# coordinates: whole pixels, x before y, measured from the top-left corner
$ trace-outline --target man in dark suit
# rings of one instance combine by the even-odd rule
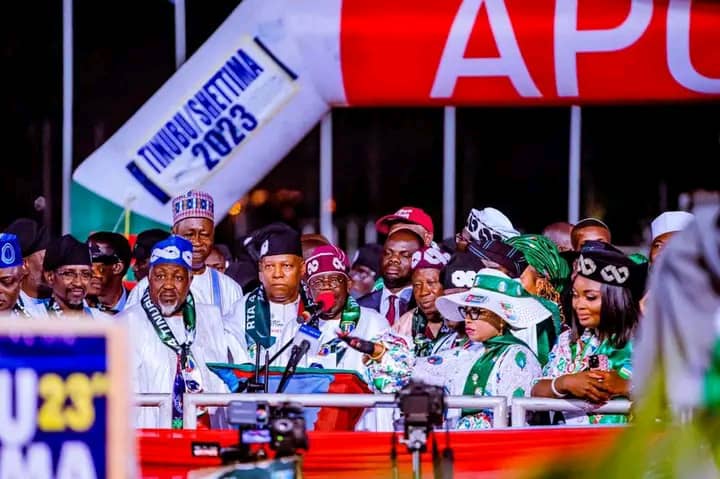
[[[412,276],[411,260],[413,253],[423,245],[423,237],[419,232],[419,226],[407,223],[397,223],[391,227],[385,244],[381,261],[381,273],[383,280],[383,288],[373,292],[359,299],[358,302],[361,306],[376,310],[392,324],[409,309],[415,306],[412,295],[411,274]]]

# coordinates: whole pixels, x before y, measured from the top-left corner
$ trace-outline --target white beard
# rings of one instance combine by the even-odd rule
[[[167,304],[160,304],[159,307],[160,311],[163,316],[171,316],[177,311],[178,307],[178,302],[169,305]]]

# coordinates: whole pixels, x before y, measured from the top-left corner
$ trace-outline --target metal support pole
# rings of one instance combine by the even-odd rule
[[[73,0],[63,0],[63,109],[62,132],[62,230],[63,234],[69,233],[71,229],[70,206],[70,193],[72,177],[73,135]]]
[[[333,233],[333,215],[332,196],[333,184],[332,129],[332,113],[330,112],[321,120],[320,135],[320,233],[334,243],[335,239]]]
[[[185,4],[185,0],[174,0],[174,13],[175,35],[175,54],[176,70],[186,61],[186,27]]]
[[[572,224],[578,223],[580,216],[580,194],[581,172],[581,107],[574,105],[571,108],[570,133],[569,170],[568,209],[568,221]]]
[[[452,237],[455,233],[455,216],[456,194],[456,112],[455,107],[444,107],[444,134],[443,157],[443,237],[437,240]]]

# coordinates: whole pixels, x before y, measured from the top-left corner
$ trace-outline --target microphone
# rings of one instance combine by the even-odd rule
[[[314,307],[309,311],[303,311],[297,319],[298,323],[303,324],[308,324],[316,328],[319,326],[319,320],[322,314],[330,311],[334,305],[336,299],[331,291],[325,291],[320,293],[316,299]]]
[[[290,379],[294,374],[299,363],[303,356],[309,352],[316,355],[320,348],[319,340],[321,333],[318,329],[307,324],[303,324],[296,334],[292,342],[292,348],[290,357],[282,376],[276,392],[283,393]]]
[[[382,345],[369,341],[365,340],[346,334],[338,334],[338,337],[345,342],[352,348],[362,353],[372,356],[379,354],[382,350]]]

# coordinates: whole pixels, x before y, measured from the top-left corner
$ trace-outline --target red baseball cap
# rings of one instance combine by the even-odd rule
[[[434,233],[433,222],[431,217],[423,210],[419,208],[410,206],[405,206],[396,211],[395,213],[381,217],[376,223],[376,230],[382,234],[388,234],[392,225],[398,223],[415,224],[424,228],[432,238]]]

